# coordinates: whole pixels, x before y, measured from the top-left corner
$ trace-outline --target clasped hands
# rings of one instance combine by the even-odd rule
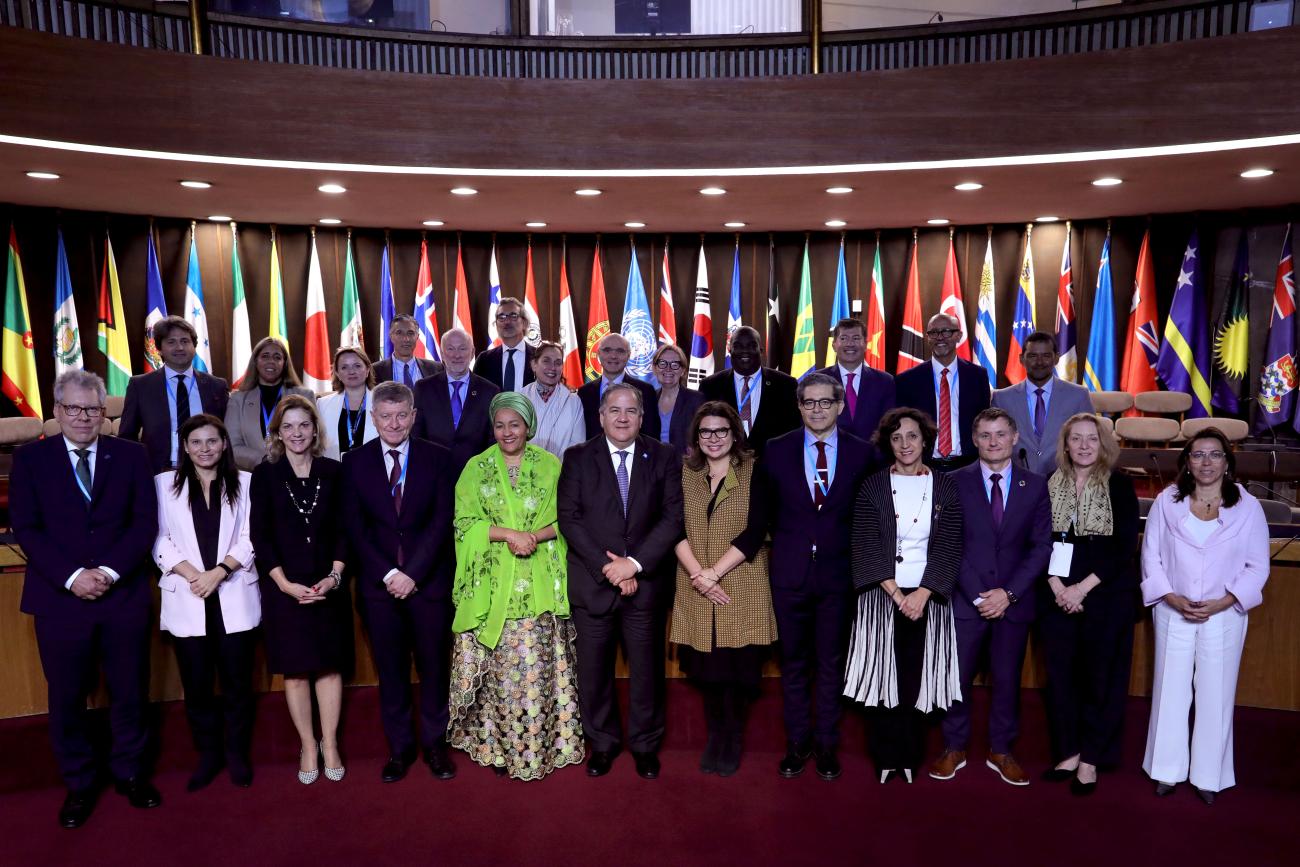
[[[70,588],[74,595],[83,600],[92,601],[99,598],[112,587],[113,582],[109,575],[100,568],[84,568],[77,576]]]
[[[923,614],[925,606],[931,594],[930,590],[924,587],[918,588],[910,594],[903,594],[896,584],[891,581],[884,588],[900,612],[911,621],[918,621]]]
[[[701,569],[690,576],[693,588],[702,595],[716,605],[726,605],[732,601],[730,596],[721,588],[720,583],[721,578],[713,566]]]
[[[195,596],[205,599],[213,593],[228,576],[227,572],[218,566],[204,571],[197,571],[192,575],[186,578],[189,584],[189,589]]]
[[[1181,595],[1174,593],[1166,594],[1162,599],[1182,616],[1186,621],[1194,623],[1204,623],[1213,615],[1225,610],[1237,603],[1236,597],[1230,592],[1226,592],[1224,596],[1212,600],[1192,601]]]
[[[1055,602],[1061,610],[1068,614],[1080,613],[1084,610],[1083,603],[1088,591],[1081,582],[1066,587],[1058,576],[1049,576],[1049,585],[1054,594]]]
[[[518,557],[528,557],[536,551],[538,544],[537,536],[533,533],[514,530],[506,530],[504,540],[512,554]]]
[[[292,597],[300,604],[306,605],[323,601],[327,593],[336,587],[333,577],[327,576],[311,586],[303,585],[287,580],[281,585],[281,590]]]
[[[605,578],[618,589],[621,595],[628,596],[635,594],[638,588],[637,571],[637,565],[629,558],[619,556],[607,550],[606,555],[609,561],[602,566],[602,573]]]

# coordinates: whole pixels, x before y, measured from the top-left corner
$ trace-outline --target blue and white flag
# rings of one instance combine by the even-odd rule
[[[741,318],[740,284],[739,243],[738,235],[733,260],[733,269],[727,327],[726,350],[724,364],[726,369],[731,369],[731,341],[735,333],[743,324]]]
[[[147,297],[147,310],[145,328],[145,363],[149,370],[157,370],[164,366],[156,345],[153,334],[153,325],[168,315],[154,239],[153,227],[151,222],[148,233],[146,289]]]
[[[201,283],[200,268],[195,235],[195,225],[192,221],[191,240],[186,287],[184,319],[193,326],[197,334],[196,353],[193,364],[196,371],[208,372],[212,369],[211,351],[207,318],[205,310],[203,291]]]
[[[70,275],[61,228],[57,231],[57,250],[54,321],[54,351],[56,376],[68,371],[83,368],[83,355]]]
[[[1096,293],[1093,302],[1091,323],[1084,369],[1084,384],[1092,392],[1117,390],[1119,381],[1114,319],[1113,282],[1110,261],[1110,235],[1108,231],[1102,249]]]
[[[489,293],[488,332],[489,341],[488,349],[503,344],[497,328],[496,319],[501,296],[501,286],[494,238],[491,253],[489,279],[490,288]]]
[[[657,347],[657,336],[633,242],[620,332],[629,343],[630,355],[625,369],[627,374],[656,385],[658,381],[653,377],[651,360]]]
[[[975,335],[975,357],[980,366],[984,368],[988,376],[991,389],[997,387],[998,365],[994,266],[991,245],[992,230],[990,229],[980,278]]]
[[[386,240],[381,259],[381,283],[380,314],[381,318],[380,331],[382,336],[383,358],[391,358],[393,351],[393,347],[390,335],[390,327],[395,314],[395,305],[392,287],[392,279],[389,255],[389,246]]]

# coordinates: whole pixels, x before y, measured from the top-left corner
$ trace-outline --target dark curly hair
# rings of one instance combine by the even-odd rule
[[[909,419],[914,421],[920,430],[923,441],[923,455],[928,455],[932,453],[937,436],[937,426],[927,413],[910,407],[897,407],[886,412],[872,436],[872,442],[890,462],[894,460],[891,442],[892,434],[900,428],[902,420]]]

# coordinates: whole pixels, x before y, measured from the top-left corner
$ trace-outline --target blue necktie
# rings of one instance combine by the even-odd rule
[[[616,474],[625,517],[627,513],[630,482],[626,461],[628,456],[627,450],[621,450],[617,452],[620,462]]]
[[[411,365],[415,362],[400,362],[403,366],[403,381],[406,386],[413,389],[413,379],[411,369]]]
[[[453,393],[451,404],[453,427],[458,428],[461,418],[463,410],[463,405],[460,390],[464,383],[460,381],[452,381]]]
[[[507,361],[505,367],[503,379],[503,391],[513,391],[515,383],[516,369],[513,355],[514,356],[516,349],[506,349],[507,355]]]

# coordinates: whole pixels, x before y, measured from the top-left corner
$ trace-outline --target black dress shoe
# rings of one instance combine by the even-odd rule
[[[157,789],[148,781],[138,778],[133,778],[128,780],[120,780],[115,782],[115,788],[118,793],[126,797],[131,806],[140,809],[146,809],[158,807],[161,803],[161,796]]]
[[[1198,788],[1196,788],[1196,792],[1199,798],[1207,805],[1213,805],[1216,797],[1216,793],[1212,791]]]
[[[1157,797],[1164,797],[1173,793],[1175,789],[1175,784],[1157,781],[1155,788],[1155,793]]]
[[[1076,778],[1076,769],[1063,769],[1054,767],[1042,772],[1041,779],[1047,782],[1057,783],[1066,782]]]
[[[657,779],[660,773],[660,762],[656,752],[641,752],[633,751],[633,758],[637,775],[644,779],[651,780]]]
[[[75,829],[80,827],[88,820],[94,809],[97,794],[94,787],[78,790],[69,790],[59,811],[58,820],[61,827],[68,829]]]
[[[390,783],[400,781],[405,777],[409,768],[415,762],[416,754],[415,750],[410,751],[398,756],[390,757],[381,770],[381,782]]]
[[[810,745],[789,742],[787,746],[787,754],[781,759],[778,770],[781,776],[785,778],[793,778],[799,776],[803,771],[806,763],[812,752]]]
[[[1087,783],[1081,781],[1076,777],[1070,782],[1070,791],[1073,796],[1080,797],[1086,797],[1092,795],[1095,791],[1097,787],[1097,783],[1095,780]]]
[[[816,756],[816,769],[819,776],[824,780],[830,781],[838,778],[841,774],[841,767],[836,754],[834,751],[819,751]]]
[[[239,758],[231,757],[228,761],[229,776],[234,785],[241,788],[250,788],[253,777],[253,771],[249,762],[246,758]]]
[[[613,762],[619,752],[618,748],[608,751],[593,751],[587,762],[587,776],[592,777],[600,777],[609,773]]]
[[[730,777],[738,771],[742,752],[742,740],[740,735],[729,735],[723,741],[723,745],[717,762],[716,771],[719,777]]]
[[[452,780],[456,775],[456,768],[450,757],[448,749],[445,743],[438,743],[425,752],[425,761],[434,777],[439,780]]]
[[[199,791],[209,785],[216,777],[224,766],[224,762],[220,756],[206,756],[200,758],[200,763],[187,782],[186,791],[191,793]]]
[[[712,774],[716,772],[719,757],[724,740],[724,736],[714,733],[709,733],[706,745],[699,764],[700,771],[705,774]]]

